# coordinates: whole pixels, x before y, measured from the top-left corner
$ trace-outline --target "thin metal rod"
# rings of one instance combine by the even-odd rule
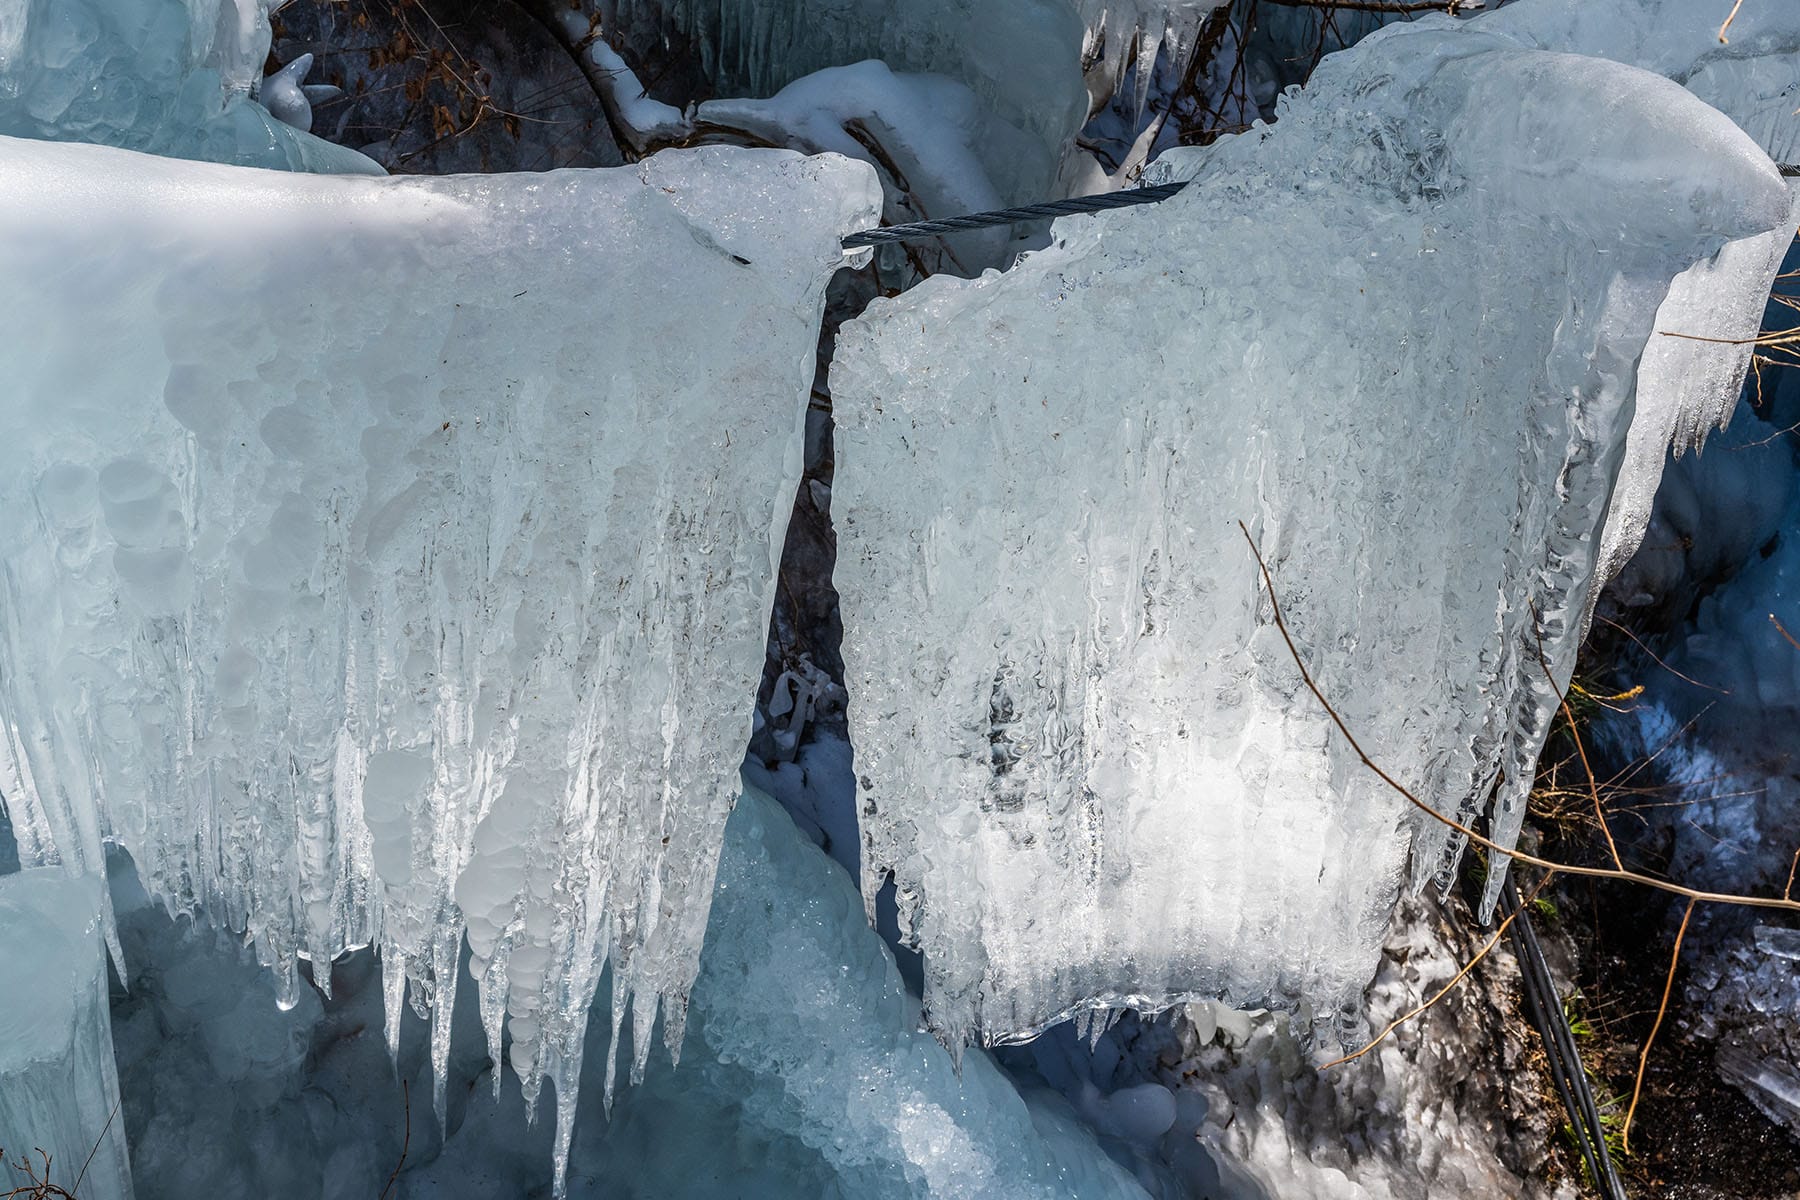
[[[1132,189],[961,216],[908,223],[867,230],[844,238],[841,244],[846,251],[886,244],[925,239],[945,234],[1020,223],[1047,218],[1094,213],[1159,202],[1175,195],[1189,185],[1187,181]],[[1800,165],[1783,163],[1777,167],[1784,177],[1800,177]]]
[[[1520,969],[1529,1017],[1543,1043],[1555,1087],[1569,1117],[1570,1128],[1597,1192],[1608,1200],[1627,1200],[1627,1193],[1606,1146],[1602,1116],[1547,963],[1528,912],[1521,911],[1508,930]],[[1510,881],[1501,894],[1501,911],[1508,914],[1521,907],[1515,885]]]
[[[949,233],[1014,224],[1043,218],[1090,213],[1130,207],[1162,201],[1176,194],[1188,185],[1184,182],[1113,192],[962,216],[903,224],[868,230],[843,238],[844,249],[855,249],[890,243],[922,239]]]

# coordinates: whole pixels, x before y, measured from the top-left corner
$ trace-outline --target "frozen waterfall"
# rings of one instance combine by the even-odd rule
[[[845,328],[834,375],[840,436],[835,503],[868,898],[894,874],[904,929],[926,954],[929,1019],[951,1039],[1013,1040],[1090,1006],[1159,1008],[1186,997],[1295,1008],[1354,1033],[1358,1002],[1411,851],[1415,883],[1445,868],[1460,847],[1364,770],[1305,690],[1273,624],[1239,520],[1265,550],[1307,664],[1380,764],[1452,817],[1488,812],[1503,845],[1518,835],[1531,769],[1578,644],[1612,495],[1655,484],[1618,478],[1634,410],[1634,371],[1673,277],[1727,244],[1781,227],[1790,213],[1785,184],[1754,141],[1673,82],[1630,67],[1530,49],[1504,36],[1441,25],[1390,28],[1325,63],[1272,127],[1185,158],[1195,182],[1172,202],[1062,228],[1062,241],[1001,276],[930,281]],[[1754,284],[1726,270],[1714,298]],[[1124,370],[1106,346],[1134,347]]]
[[[535,176],[397,181],[301,176],[150,158],[102,148],[0,139],[0,372],[11,389],[0,420],[0,581],[0,782],[26,859],[100,872],[104,839],[129,847],[152,894],[244,929],[291,992],[298,955],[327,989],[332,957],[366,943],[381,949],[392,1032],[407,993],[446,1054],[458,951],[466,931],[495,1060],[505,1017],[528,1097],[551,1077],[566,1138],[590,997],[609,963],[617,1017],[630,1007],[640,1070],[657,1020],[674,1048],[705,927],[714,867],[762,665],[774,570],[794,489],[824,288],[846,232],[870,221],[878,203],[867,169],[845,160],[718,148],[659,156],[638,168]]]

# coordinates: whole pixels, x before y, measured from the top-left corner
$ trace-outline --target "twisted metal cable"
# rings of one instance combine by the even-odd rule
[[[866,230],[842,239],[843,249],[850,250],[928,238],[945,234],[1014,224],[1040,219],[1100,212],[1159,202],[1175,195],[1188,186],[1188,181],[1125,190],[947,218],[914,222]],[[1783,177],[1800,177],[1800,165],[1782,163],[1777,166]]]
[[[916,222],[868,230],[845,237],[841,243],[846,250],[925,238],[943,234],[1013,224],[1043,218],[1099,212],[1158,202],[1170,198],[1188,185],[1184,182],[1120,191],[954,217]]]
[[[1500,906],[1502,914],[1510,917],[1516,912],[1508,933],[1519,967],[1530,1021],[1542,1040],[1553,1083],[1569,1119],[1569,1127],[1597,1192],[1606,1200],[1629,1200],[1606,1146],[1602,1116],[1547,963],[1528,912],[1522,911],[1515,884],[1509,882],[1502,892]]]

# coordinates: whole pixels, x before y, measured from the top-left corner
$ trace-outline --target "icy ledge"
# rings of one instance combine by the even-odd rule
[[[1668,80],[1622,65],[1535,50],[1469,27],[1393,28],[1326,62],[1274,127],[1225,141],[1189,162],[1198,182],[1169,203],[1064,228],[1064,240],[1003,276],[930,282],[845,328],[833,375],[840,443],[834,501],[868,898],[894,873],[904,927],[927,955],[927,1017],[947,1039],[1016,1039],[1084,1007],[1155,1007],[1203,995],[1296,1008],[1355,1037],[1357,1007],[1410,855],[1415,883],[1447,868],[1460,848],[1359,766],[1305,691],[1273,625],[1239,519],[1267,554],[1295,635],[1322,685],[1381,764],[1447,813],[1474,818],[1495,785],[1493,836],[1510,844],[1558,686],[1571,666],[1615,486],[1633,419],[1635,369],[1672,278],[1730,241],[1765,234],[1788,219],[1788,194],[1768,157],[1727,119]],[[1723,303],[1744,276],[1719,272]]]
[[[137,156],[115,150],[0,139],[0,376],[9,382],[0,414],[0,782],[26,859],[101,873],[104,838],[127,845],[151,894],[245,930],[291,992],[298,955],[328,989],[331,958],[364,943],[381,948],[391,1040],[403,995],[434,1019],[434,1057],[446,1055],[458,948],[466,930],[495,1059],[505,1017],[528,1098],[551,1077],[566,1139],[590,997],[610,963],[615,1031],[630,1007],[640,1070],[659,1014],[673,1048],[704,933],[715,864],[763,660],[775,560],[792,504],[824,290],[846,232],[871,223],[881,198],[866,167],[838,158],[720,149],[663,154],[633,169],[422,181],[296,176]]]

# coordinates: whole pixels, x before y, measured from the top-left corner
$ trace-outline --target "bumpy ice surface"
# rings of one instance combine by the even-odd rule
[[[1459,847],[1361,768],[1302,685],[1275,629],[1239,519],[1266,553],[1298,644],[1328,695],[1381,764],[1444,812],[1472,818],[1497,781],[1493,836],[1516,837],[1532,765],[1574,653],[1632,414],[1634,370],[1672,277],[1729,241],[1765,233],[1788,217],[1787,193],[1771,162],[1741,130],[1669,81],[1628,67],[1534,50],[1475,29],[1395,27],[1328,61],[1273,129],[1223,143],[1188,166],[1199,180],[1175,201],[1067,229],[1063,242],[1001,277],[931,282],[846,328],[833,378],[841,440],[835,489],[852,721],[865,827],[865,895],[894,872],[904,925],[926,953],[929,1019],[950,1037],[1014,1038],[1087,1005],[1158,1007],[1184,995],[1308,1004],[1322,1018],[1354,1009],[1411,847],[1416,881],[1446,866]],[[1130,371],[1117,368],[1117,346],[1136,347]]]
[[[328,988],[330,959],[351,946],[380,946],[393,1031],[407,984],[415,1007],[435,1006],[439,1058],[449,1045],[448,1001],[465,928],[494,1054],[505,1015],[528,1096],[549,1073],[566,1129],[590,996],[610,962],[617,1017],[631,1004],[640,1065],[659,1009],[672,1046],[702,940],[716,855],[762,664],[774,566],[793,492],[824,287],[845,231],[869,221],[878,202],[865,168],[840,159],[718,149],[662,155],[630,170],[414,181],[305,177],[148,158],[105,149],[0,139],[0,341],[4,615],[0,620],[0,778],[25,859],[100,870],[103,837],[129,847],[152,894],[245,930],[292,990],[297,954]]]
[[[795,1196],[992,1200],[1141,1198],[1145,1194],[1068,1114],[1028,1105],[986,1054],[970,1054],[958,1065],[920,1026],[917,1002],[907,994],[890,953],[867,926],[860,899],[847,874],[805,839],[777,803],[750,789],[731,816],[701,973],[694,987],[687,1049],[676,1071],[660,1070],[630,1097],[631,1110],[593,1161],[602,1180],[655,1196],[729,1195],[778,1199]],[[752,1151],[734,1157],[722,1148],[736,1144]]]
[[[114,1119],[119,1093],[109,1015],[106,963],[101,931],[101,881],[50,867],[0,876],[0,962],[6,963],[7,983],[0,991],[0,1153],[0,1178],[9,1188],[25,1181],[4,1165],[30,1158],[41,1179],[46,1177],[39,1151],[49,1155],[48,1179],[72,1189],[79,1173],[84,1200],[128,1200],[132,1193],[123,1124]]]
[[[6,0],[0,7],[0,134],[65,141],[84,141],[177,156],[283,169],[380,174],[380,168],[364,156],[290,128],[249,97],[260,82],[270,42],[266,0]]]

